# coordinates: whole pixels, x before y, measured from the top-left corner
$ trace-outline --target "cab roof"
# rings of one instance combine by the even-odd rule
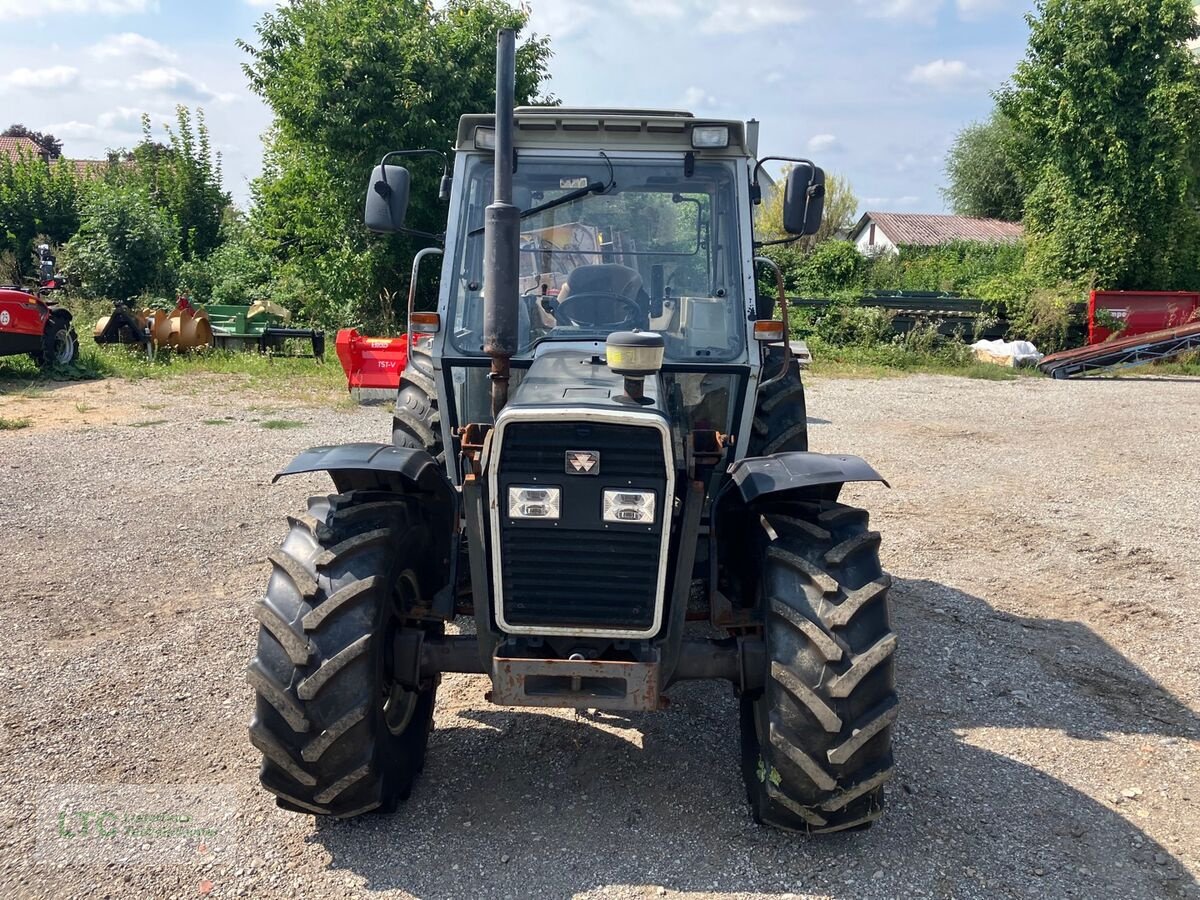
[[[744,122],[736,120],[701,119],[686,111],[600,108],[552,107],[518,107],[515,111],[514,144],[516,148],[601,149],[684,151],[692,149],[691,130],[698,126],[723,126],[729,129],[729,145],[725,148],[706,148],[700,151],[704,156],[748,157]],[[476,128],[494,128],[494,114],[467,114],[460,119],[456,144],[457,151],[485,150],[475,143]]]

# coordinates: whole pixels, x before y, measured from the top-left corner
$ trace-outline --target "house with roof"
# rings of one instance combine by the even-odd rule
[[[56,164],[60,158],[50,154],[38,143],[27,137],[0,137],[0,157],[7,156],[14,164],[24,159],[39,159],[48,164]],[[109,160],[81,159],[66,159],[67,164],[73,169],[77,179],[87,179],[101,177],[109,164]]]
[[[995,219],[983,219],[952,215],[878,212],[865,212],[847,236],[863,255],[898,254],[903,247],[932,247],[955,242],[967,242],[989,244],[1012,243],[1020,241],[1024,233],[1022,224]]]
[[[40,158],[44,161],[49,162],[51,157],[42,146],[28,137],[0,137],[0,153],[6,156],[15,163],[24,158]]]

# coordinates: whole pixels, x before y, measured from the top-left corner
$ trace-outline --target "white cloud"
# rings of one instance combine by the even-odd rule
[[[815,135],[808,140],[807,145],[808,149],[815,152],[826,151],[833,149],[838,143],[837,137],[833,134],[824,133]]]
[[[716,0],[715,6],[700,25],[700,32],[715,34],[740,34],[767,28],[797,23],[809,17],[810,11],[801,0]]]
[[[37,69],[32,69],[24,67],[16,69],[0,79],[0,85],[13,89],[33,91],[54,91],[76,86],[79,79],[79,71],[73,67],[60,65]]]
[[[943,0],[855,0],[856,4],[864,9],[865,14],[870,17],[913,21],[931,25],[936,19],[936,14],[943,4]]]
[[[690,110],[698,108],[706,109],[710,109],[718,105],[718,100],[702,88],[695,86],[689,86],[684,93],[680,101],[681,106],[686,110]]]
[[[96,125],[73,120],[68,122],[58,123],[48,126],[45,130],[60,139],[94,138],[99,131]]]
[[[1021,4],[1015,4],[1010,0],[956,0],[956,5],[961,17],[966,18],[976,18],[993,12],[997,12],[1008,6],[1017,6]]]
[[[540,0],[532,5],[529,27],[530,32],[546,35],[559,40],[564,40],[585,30],[597,16],[596,8],[573,0]]]
[[[979,71],[969,67],[964,61],[937,59],[926,64],[915,66],[909,73],[906,80],[910,83],[942,90],[956,89],[979,81],[981,75]]]
[[[202,82],[175,67],[160,67],[140,72],[132,77],[127,84],[130,89],[161,94],[185,100],[207,102],[215,101],[226,102],[232,99],[232,95],[215,93]]]
[[[91,47],[88,52],[95,60],[102,61],[117,59],[140,59],[168,63],[175,62],[178,58],[176,53],[158,42],[137,33],[127,32],[110,35]]]
[[[920,202],[921,197],[914,195],[906,195],[898,197],[868,197],[863,199],[863,209],[870,211],[883,211],[902,208],[911,209],[917,206]]]
[[[49,18],[59,16],[97,14],[115,16],[139,14],[158,10],[158,0],[35,0],[0,0],[0,21],[12,20]]]

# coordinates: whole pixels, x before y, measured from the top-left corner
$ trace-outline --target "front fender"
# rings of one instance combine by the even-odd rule
[[[318,447],[304,451],[273,477],[274,482],[287,475],[323,471],[328,472],[337,490],[342,493],[355,490],[385,490],[397,493],[429,493],[453,503],[455,491],[434,458],[427,451],[384,444],[363,442],[342,445]]]
[[[832,455],[808,452],[786,452],[763,457],[748,458],[735,463],[730,472],[732,483],[747,504],[769,495],[804,490],[821,499],[836,500],[843,485],[849,482],[877,481],[889,487],[888,482],[872,467],[858,456]]]

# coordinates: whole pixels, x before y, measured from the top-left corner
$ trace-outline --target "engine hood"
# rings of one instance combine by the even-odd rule
[[[625,397],[624,378],[610,371],[601,354],[576,350],[550,351],[535,359],[511,397],[505,411],[529,410],[533,408],[553,408],[592,409],[663,416],[665,412],[661,377],[656,375],[645,380],[644,394],[646,402],[637,404]]]

